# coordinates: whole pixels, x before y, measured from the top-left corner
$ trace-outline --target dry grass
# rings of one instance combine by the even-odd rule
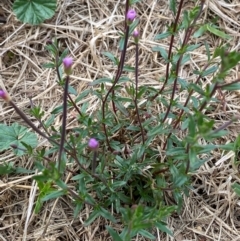
[[[12,96],[22,110],[26,110],[30,107],[29,96],[36,105],[40,105],[45,111],[44,120],[48,117],[51,111],[61,102],[62,90],[58,87],[56,73],[52,70],[44,69],[40,66],[50,57],[44,49],[46,40],[54,36],[61,42],[63,47],[67,47],[75,60],[74,71],[71,81],[79,93],[84,89],[90,88],[88,84],[97,78],[105,76],[113,77],[115,69],[110,61],[100,55],[105,50],[118,55],[118,31],[123,29],[124,13],[124,6],[123,1],[117,0],[94,1],[78,0],[61,0],[55,16],[39,26],[30,26],[19,22],[11,12],[11,0],[2,0],[0,4],[0,16],[7,18],[7,23],[0,25],[0,87],[6,89]],[[169,218],[169,225],[174,233],[174,238],[167,236],[156,231],[156,239],[167,241],[173,240],[180,241],[186,240],[207,241],[215,240],[234,241],[240,240],[240,204],[237,197],[231,189],[231,184],[240,181],[239,169],[233,165],[234,153],[220,153],[216,152],[211,160],[204,165],[193,178],[194,191],[185,200],[185,207],[181,215]],[[36,183],[31,179],[32,175],[4,176],[0,182],[0,240],[42,240],[89,240],[111,240],[104,227],[105,223],[99,218],[90,228],[82,225],[91,211],[87,206],[77,219],[73,219],[71,201],[66,199],[60,199],[46,204],[39,215],[34,215],[32,206],[38,193]],[[164,75],[165,66],[158,54],[151,51],[151,47],[159,45],[167,48],[168,44],[165,40],[160,42],[155,42],[154,36],[166,29],[166,25],[173,21],[172,16],[168,9],[166,0],[146,0],[136,6],[139,14],[142,37],[140,44],[140,80],[142,85],[152,85],[159,89],[158,79]],[[218,24],[229,34],[233,37],[228,43],[232,50],[240,50],[240,5],[239,0],[206,0],[204,11],[199,21],[209,21],[218,16]],[[221,124],[228,120],[232,114],[239,112],[240,104],[238,92],[231,93],[225,92],[226,110],[220,104],[212,115]],[[199,69],[204,65],[206,60],[205,50],[202,46],[192,53],[189,65],[181,70],[180,74],[191,81],[191,69]],[[24,158],[16,159],[10,151],[1,154],[0,162],[13,162],[15,166],[22,166],[30,169],[34,160]],[[5,104],[0,102],[0,121],[5,123],[22,122],[16,114]],[[212,35],[208,35],[200,39],[193,40],[194,44],[205,41],[209,44],[211,53],[223,41]],[[234,140],[239,132],[238,124],[230,125],[230,133],[227,138],[218,141],[224,143]],[[228,81],[233,80],[240,75],[237,68],[231,71]],[[92,103],[92,111],[99,106],[94,97],[83,100]],[[132,47],[130,43],[127,62],[131,63],[135,60],[131,54]],[[193,1],[185,1],[185,10],[193,7]],[[75,124],[73,119],[69,124],[69,128]],[[134,240],[146,240],[138,237]],[[64,181],[69,182],[70,176]]]

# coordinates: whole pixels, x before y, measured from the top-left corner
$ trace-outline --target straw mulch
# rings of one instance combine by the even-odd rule
[[[115,68],[111,62],[100,54],[104,51],[109,51],[118,56],[119,31],[123,30],[124,1],[116,0],[95,1],[77,0],[73,1],[65,0],[59,1],[58,9],[54,17],[39,26],[30,26],[19,22],[11,11],[12,0],[1,0],[0,5],[0,21],[5,19],[6,23],[0,24],[0,87],[6,89],[20,108],[25,111],[29,111],[31,98],[35,105],[40,105],[45,112],[43,120],[47,119],[54,108],[61,103],[62,90],[57,84],[57,76],[53,70],[42,68],[42,64],[50,59],[45,49],[45,42],[55,36],[61,43],[63,48],[67,47],[75,61],[71,83],[79,93],[86,88],[90,88],[89,83],[98,78],[106,76],[110,77],[114,76]],[[216,151],[213,156],[193,177],[193,185],[194,189],[185,200],[185,205],[181,216],[173,216],[167,220],[170,228],[174,234],[174,238],[156,231],[156,240],[172,240],[181,241],[185,240],[208,241],[216,240],[229,241],[235,241],[240,240],[240,204],[236,195],[231,188],[231,184],[240,181],[239,168],[233,165],[234,153],[228,152],[221,153]],[[105,228],[106,222],[100,218],[89,227],[82,226],[91,211],[87,206],[76,219],[73,219],[71,200],[63,199],[46,203],[38,215],[34,214],[32,205],[38,194],[36,183],[31,179],[32,175],[27,174],[3,176],[0,181],[0,240],[6,241],[17,240],[88,240],[111,240]],[[151,48],[159,45],[167,49],[168,41],[154,41],[155,35],[165,30],[167,25],[172,22],[173,18],[168,8],[166,0],[145,0],[138,4],[136,9],[140,20],[139,29],[141,33],[139,66],[140,70],[139,77],[141,84],[154,86],[159,89],[158,79],[163,76],[165,67],[161,58],[156,52],[152,52]],[[199,22],[205,21],[209,22],[216,18],[219,26],[233,38],[228,43],[231,50],[239,50],[240,44],[240,0],[206,0],[204,10]],[[240,108],[239,93],[224,92],[225,105],[219,105],[211,115],[216,119],[219,125],[225,123],[233,114],[237,114]],[[204,45],[192,52],[190,64],[180,71],[181,76],[191,80],[191,70],[201,68],[207,60]],[[0,154],[0,162],[11,162],[15,165],[31,169],[34,160],[30,158],[16,158],[10,150]],[[0,122],[9,124],[16,122],[23,124],[22,120],[4,103],[0,101]],[[209,34],[199,39],[192,39],[192,43],[209,43],[211,53],[223,41],[213,35]],[[239,123],[231,124],[229,135],[220,141],[224,143],[235,140],[239,132]],[[226,81],[235,80],[239,75],[238,67],[231,71]],[[99,107],[94,96],[83,101],[89,101],[92,111]],[[133,53],[133,46],[130,42],[127,63],[131,64],[134,60]],[[194,1],[185,1],[184,9],[189,9],[193,7]],[[74,113],[70,114],[69,128],[75,125],[74,118]],[[137,237],[133,240],[147,240],[141,237]],[[60,117],[55,126],[62,124]],[[65,181],[68,182],[71,176],[67,176]],[[212,81],[209,77],[205,83]],[[183,33],[178,37],[183,38]]]

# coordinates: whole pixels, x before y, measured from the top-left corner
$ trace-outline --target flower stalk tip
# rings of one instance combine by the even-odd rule
[[[9,102],[11,99],[7,92],[3,90],[0,90],[0,98],[1,98],[6,101]]]
[[[64,72],[67,73],[65,74],[69,76],[70,75],[72,71],[73,59],[70,57],[65,57],[63,60]]]
[[[126,15],[127,19],[127,21],[128,21],[130,25],[131,21],[132,23],[135,18],[136,18],[136,14],[137,15],[135,10],[134,9],[130,9],[127,13],[127,17]]]
[[[88,143],[88,147],[92,150],[97,150],[99,146],[99,142],[94,138],[91,138]]]
[[[134,38],[134,42],[137,44],[139,41],[139,36],[140,34],[138,30],[136,29],[135,29],[132,34],[132,35]]]

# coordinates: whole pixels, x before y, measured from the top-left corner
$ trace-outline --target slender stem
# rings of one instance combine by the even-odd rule
[[[177,129],[176,128],[180,122],[181,119],[184,112],[184,109],[181,109],[180,114],[179,113],[178,118],[175,123],[173,127],[173,129]],[[189,94],[184,104],[184,107],[186,107],[189,102],[191,97],[193,93],[193,88],[189,93]],[[167,143],[168,139],[171,137],[172,133],[173,132],[170,132],[167,137],[163,147],[163,150],[165,150]],[[198,83],[200,80],[202,76],[200,75],[199,75],[195,83],[195,84],[199,84]],[[209,65],[211,63],[209,63],[204,67],[203,71],[205,71]]]
[[[58,63],[59,55],[58,50],[56,55],[55,62],[57,76],[59,81],[61,81],[61,79]],[[79,114],[81,117],[82,115],[82,114],[77,106],[71,97],[69,93],[67,93],[67,95],[70,101],[75,109]]]
[[[184,53],[179,57],[176,67],[176,77],[174,81],[172,93],[169,106],[168,107],[165,115],[162,122],[164,123],[167,118],[173,103],[176,90],[177,85],[178,75],[181,63]],[[195,27],[196,22],[200,15],[203,9],[203,5],[204,3],[202,0],[201,5],[198,15],[194,18],[194,19],[190,26],[187,28],[185,36],[183,41],[182,48],[184,48],[188,42],[192,33],[193,29],[194,25]]]
[[[179,4],[177,15],[174,22],[172,33],[171,37],[170,42],[168,53],[168,62],[166,68],[165,80],[162,87],[159,91],[153,98],[152,96],[152,100],[156,99],[163,91],[164,90],[167,83],[169,77],[170,67],[172,52],[173,46],[175,35],[177,28],[180,16],[180,15],[182,8],[184,0],[181,0]]]
[[[187,160],[187,164],[185,172],[187,174],[190,168],[190,161],[188,156]],[[190,146],[189,142],[187,145],[186,152],[188,154],[189,154]]]
[[[134,44],[136,45],[135,64],[135,94],[134,101],[137,117],[141,131],[142,138],[142,142],[143,144],[145,143],[144,136],[144,132],[140,117],[138,105],[137,100],[138,102],[138,68],[139,70],[138,66],[139,52],[139,47],[138,43]]]
[[[83,116],[76,104],[71,97],[69,93],[67,94],[70,101],[74,107],[76,111],[77,111],[80,116]]]
[[[97,154],[99,153],[95,150],[93,153],[92,166],[92,174],[95,174],[95,172],[97,164]]]
[[[106,139],[107,144],[110,149],[111,149],[109,140],[107,130],[106,124],[104,123],[106,115],[105,110],[106,105],[108,97],[110,93],[113,93],[114,89],[122,74],[125,58],[127,46],[129,34],[129,27],[127,24],[126,16],[127,12],[125,14],[125,37],[123,50],[121,54],[120,61],[116,75],[113,83],[102,102],[102,111],[103,127]],[[128,10],[129,2],[129,0],[127,0],[126,3],[126,11]],[[115,106],[113,103],[113,108],[115,108]]]
[[[62,122],[61,135],[59,151],[58,160],[58,169],[60,172],[60,167],[62,154],[64,147],[65,138],[66,134],[66,128],[67,110],[67,98],[68,90],[69,76],[66,76],[65,83],[63,98],[63,111]]]
[[[213,130],[211,134],[214,134],[226,128],[231,124],[238,119],[240,119],[235,116],[232,118],[232,119],[232,120],[229,121],[217,128],[218,129]]]
[[[129,0],[127,0],[125,6],[125,16],[127,14],[129,7]],[[117,111],[116,108],[114,101],[112,101],[112,105],[114,113],[116,114]],[[128,25],[127,27],[127,18],[125,17],[124,29],[127,29]],[[114,90],[110,91],[112,92],[112,99],[114,96]]]
[[[37,128],[29,119],[15,104],[14,102],[10,100],[9,103],[14,109],[16,112],[26,123],[27,124],[35,131],[40,135],[45,138],[51,143],[53,143],[57,145],[59,145],[59,143],[58,143],[54,140],[53,140],[44,133]]]

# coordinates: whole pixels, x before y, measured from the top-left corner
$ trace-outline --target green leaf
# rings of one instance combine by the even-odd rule
[[[122,51],[124,46],[124,40],[125,40],[124,36],[122,36],[119,42],[119,47],[120,51]]]
[[[162,134],[166,133],[169,131],[165,129],[163,125],[159,124],[161,125],[158,125],[153,128],[149,131],[147,135],[148,135],[148,137],[157,135],[158,133],[159,135]]]
[[[170,10],[174,13],[175,16],[176,14],[176,0],[170,0],[170,2],[169,6]]]
[[[221,38],[226,39],[230,39],[231,37],[223,32],[223,31],[218,30],[217,28],[210,24],[207,24],[206,27],[207,30],[213,34]]]
[[[134,72],[135,70],[135,68],[127,65],[123,67],[123,70],[129,72]]]
[[[74,218],[77,218],[80,212],[83,208],[83,203],[77,203],[74,209]]]
[[[16,173],[23,174],[28,174],[36,172],[33,170],[29,170],[25,168],[20,167],[16,167],[14,171],[14,173],[18,174]]]
[[[5,175],[11,173],[15,172],[14,171],[14,168],[12,164],[13,163],[10,163],[6,164],[0,164],[0,175]]]
[[[106,226],[106,228],[112,237],[114,241],[123,241],[123,240],[115,230],[113,230],[113,228],[109,226]]]
[[[183,147],[175,147],[173,148],[169,148],[166,153],[168,157],[169,156],[178,156],[178,157],[183,155],[186,156],[186,149]]]
[[[142,0],[131,0],[130,2],[130,6],[137,3],[141,1]]]
[[[126,185],[126,181],[116,181],[114,183],[113,181],[112,187],[115,188],[113,189],[118,188],[122,186]]]
[[[239,62],[240,60],[240,56],[239,52],[233,51],[229,53],[223,49],[221,53],[220,54],[222,61],[222,71],[224,72],[229,70],[236,66]]]
[[[181,61],[181,65],[183,65],[187,63],[190,59],[190,55],[189,54],[185,54],[187,55],[184,55]]]
[[[107,219],[114,223],[116,222],[116,220],[111,213],[102,207],[100,207],[100,212],[103,218]]]
[[[193,35],[193,37],[198,38],[202,36],[207,30],[207,29],[206,25],[204,25],[200,27]]]
[[[123,83],[125,83],[131,81],[131,79],[130,78],[126,76],[123,76],[119,78],[118,84]]]
[[[236,194],[240,197],[240,185],[236,183],[235,182],[232,186],[233,189]]]
[[[94,223],[94,220],[100,216],[101,216],[101,214],[100,210],[97,209],[95,210],[90,214],[88,219],[85,221],[84,226],[89,226],[93,221]]]
[[[216,65],[214,65],[204,71],[201,75],[201,77],[204,77],[216,72],[218,68],[218,66]]]
[[[76,103],[82,100],[83,100],[83,98],[87,96],[90,92],[90,89],[87,89],[85,90],[79,94],[75,101]]]
[[[205,95],[205,93],[203,89],[199,86],[195,84],[192,83],[188,86],[198,93],[203,96]]]
[[[51,18],[54,14],[56,10],[57,4],[56,0],[15,0],[14,4],[13,5],[13,11],[16,15],[19,20],[25,23],[36,25],[41,23],[45,20]]]
[[[52,114],[45,122],[44,125],[47,127],[45,128],[49,128],[53,123],[55,119],[55,115]]]
[[[204,43],[206,49],[206,53],[208,57],[208,62],[210,60],[211,56],[210,52],[209,45],[205,40]]]
[[[155,239],[156,239],[156,237],[147,231],[145,230],[140,230],[138,233],[144,237],[152,240]]]
[[[100,78],[98,79],[93,81],[90,85],[93,86],[98,84],[107,83],[112,83],[112,79],[108,78]]]
[[[157,51],[161,53],[160,54],[164,59],[165,60],[167,61],[168,59],[168,54],[165,49],[159,46],[154,47],[152,49],[153,51]]]
[[[77,96],[78,93],[77,92],[75,88],[70,85],[68,87],[68,92],[69,94],[73,94],[73,95]]]
[[[199,48],[200,44],[196,44],[194,45],[190,45],[187,47],[186,52],[190,52],[198,48]]]
[[[55,68],[55,63],[50,62],[48,63],[43,63],[42,67],[45,68],[51,68],[49,69]]]
[[[58,191],[53,191],[42,198],[41,201],[47,201],[49,200],[58,198],[66,194],[67,193],[63,190],[56,190]]]
[[[168,234],[171,236],[173,236],[173,235],[172,231],[167,228],[167,225],[159,222],[158,221],[155,225],[159,230]]]
[[[54,109],[51,113],[53,115],[57,114],[61,112],[62,112],[63,106],[61,105],[59,106],[58,106],[55,108]]]
[[[112,53],[108,52],[103,52],[102,54],[106,56],[108,58],[116,65],[120,64],[119,63],[119,61]]]
[[[122,103],[121,102],[117,100],[116,102],[115,100],[115,104],[118,109],[126,116],[130,115],[129,114],[129,113]]]
[[[18,147],[18,148],[13,150],[16,155],[20,156],[26,153],[20,149],[25,149],[24,144],[23,146],[22,142],[34,148],[37,146],[38,140],[37,142],[37,137],[35,133],[29,132],[27,128],[16,123],[11,124],[13,125],[8,126],[4,124],[0,124],[0,151],[6,150],[12,147],[10,145],[14,145]]]
[[[156,35],[155,40],[160,40],[168,37],[172,35],[171,34],[170,32],[163,32],[165,33],[158,34]]]

